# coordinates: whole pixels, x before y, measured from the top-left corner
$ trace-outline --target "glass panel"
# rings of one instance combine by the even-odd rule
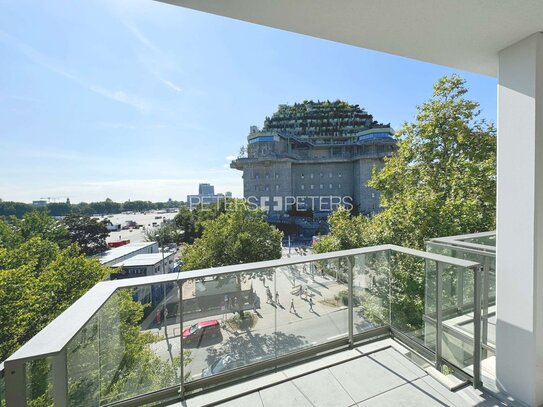
[[[463,239],[461,240],[467,243],[473,243],[478,244],[495,247],[496,245],[496,234],[489,236],[482,236]]]
[[[26,395],[27,405],[30,407],[38,407],[53,406],[53,398],[52,389],[53,385],[52,380],[52,358],[48,357],[46,358],[33,360],[25,363],[25,371]]]
[[[474,341],[473,331],[474,323],[473,315],[474,307],[474,298],[473,294],[474,280],[474,274],[472,270],[460,267],[449,265],[445,265],[443,271],[443,303],[442,307],[443,323],[442,352],[442,356],[445,360],[462,369],[470,370],[469,366],[473,365]],[[468,296],[462,295],[467,291],[471,294]]]
[[[254,363],[263,361],[275,357],[275,314],[278,307],[275,296],[275,271],[271,269],[261,269],[256,271],[227,274],[219,277],[213,276],[195,280],[188,280],[183,283],[183,322],[182,337],[185,351],[184,355],[188,362],[185,367],[185,378],[189,381],[222,373]],[[280,301],[287,301],[285,296]]]
[[[426,344],[425,337],[424,317],[425,307],[425,285],[426,263],[425,259],[412,256],[401,253],[392,252],[390,256],[391,276],[391,326],[422,345]]]
[[[342,258],[303,263],[295,266],[299,277],[294,285],[288,280],[289,270],[285,267],[280,267],[276,269],[274,282],[275,290],[279,294],[281,302],[277,307],[276,350],[278,356],[328,342],[348,335],[348,284],[350,261],[346,256]]]
[[[91,319],[73,339],[68,345],[66,351],[67,359],[68,393],[69,405],[76,406],[80,406],[84,405],[91,406],[99,405],[100,401],[99,384],[99,328],[98,319],[96,316]]]
[[[375,328],[388,325],[390,321],[389,292],[390,286],[390,278],[389,256],[388,251],[382,251],[380,252],[354,256],[355,263],[353,277],[353,311],[354,333],[360,333]]]
[[[111,296],[98,312],[83,328],[67,346],[67,362],[70,404],[74,406],[105,404],[179,384],[180,367],[179,346],[175,347],[174,331],[178,324],[177,307],[178,302],[177,285],[172,283],[166,283],[120,289]]]

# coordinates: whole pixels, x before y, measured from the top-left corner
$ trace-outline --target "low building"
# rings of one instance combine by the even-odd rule
[[[113,248],[101,253],[96,256],[102,265],[113,267],[114,265],[140,254],[146,254],[159,253],[158,242],[135,242],[119,247]]]
[[[171,251],[165,251],[165,252],[138,254],[109,265],[113,268],[121,268],[120,272],[111,276],[112,279],[148,276],[173,272],[175,268],[175,252]]]

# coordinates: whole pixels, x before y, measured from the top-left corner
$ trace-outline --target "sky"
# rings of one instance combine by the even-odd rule
[[[342,100],[362,106],[378,120],[396,127],[415,118],[417,107],[431,96],[433,83],[442,76],[457,73],[466,78],[470,97],[481,104],[483,118],[496,122],[496,79],[203,13],[150,0],[0,0],[0,199],[28,202],[46,197],[63,202],[68,196],[71,202],[113,200],[185,200],[187,194],[197,193],[200,182],[214,183],[216,192],[232,191],[235,196],[242,196],[242,173],[229,167],[229,162],[245,143],[250,125],[262,126],[265,117],[271,115],[279,104],[313,100]]]

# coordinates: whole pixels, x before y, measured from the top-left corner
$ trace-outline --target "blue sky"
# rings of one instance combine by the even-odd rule
[[[198,182],[211,182],[218,192],[231,191],[236,195],[242,195],[241,173],[228,168],[228,162],[245,142],[250,125],[258,125],[282,103],[292,103],[306,99],[334,100],[339,98],[366,108],[379,121],[392,123],[394,128],[414,118],[416,107],[430,97],[433,84],[440,76],[457,72],[451,69],[197,12],[149,0],[0,0],[0,199],[30,202],[41,197],[70,197],[72,202],[102,200],[108,197],[118,201],[141,199],[157,201],[170,198],[184,200],[189,193],[196,193]],[[468,81],[471,98],[480,101],[484,117],[496,122],[496,81],[492,78],[460,72]]]

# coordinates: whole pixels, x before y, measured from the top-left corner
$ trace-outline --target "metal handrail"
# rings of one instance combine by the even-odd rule
[[[400,253],[427,260],[436,261],[442,268],[444,264],[472,269],[475,273],[479,268],[479,264],[475,262],[402,247],[394,245],[381,245],[370,247],[347,250],[253,263],[241,264],[215,268],[187,271],[162,275],[100,282],[93,287],[60,315],[25,344],[5,361],[6,370],[11,372],[12,380],[24,383],[24,379],[20,378],[22,365],[27,361],[55,355],[65,362],[67,345],[85,326],[117,290],[147,285],[169,283],[176,283],[181,286],[185,281],[225,275],[242,272],[249,272],[314,262],[344,258],[349,259],[351,280],[353,272],[352,268],[353,264],[350,260],[354,256],[384,252],[390,252]],[[63,387],[61,382],[65,381],[66,377],[64,371],[64,377],[58,377],[59,387]],[[352,328],[349,334],[349,344],[353,343]],[[441,356],[438,351],[435,362],[439,363]],[[179,301],[181,307],[182,303],[182,290],[180,290]],[[352,297],[349,307],[352,313]]]

